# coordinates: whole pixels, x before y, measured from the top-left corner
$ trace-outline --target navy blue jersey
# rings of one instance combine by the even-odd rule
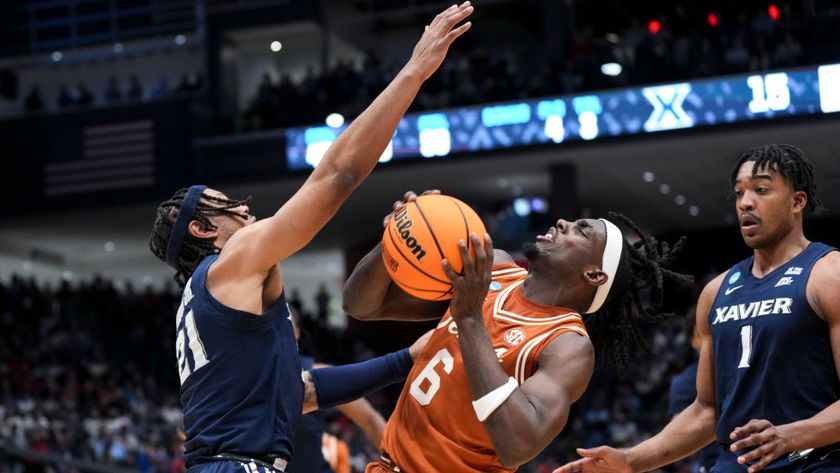
[[[325,420],[320,410],[302,416],[298,426],[295,441],[295,456],[286,469],[286,473],[334,473],[328,462],[325,460],[322,449],[325,429]],[[300,356],[301,363],[304,370],[313,369],[314,361],[311,357]]]
[[[697,395],[696,386],[696,382],[698,363],[694,363],[678,374],[671,381],[669,391],[668,415],[672,417],[680,413],[695,401]],[[709,471],[716,460],[718,447],[713,443],[700,450],[697,454],[697,461],[698,465],[704,468],[704,471]]]
[[[288,307],[282,294],[275,304],[260,316],[224,306],[210,294],[205,285],[207,272],[218,256],[213,254],[201,261],[185,288],[176,318],[176,352],[181,384],[181,400],[184,414],[185,444],[185,459],[188,466],[194,464],[199,458],[223,453],[254,457],[279,456],[290,459],[293,452],[292,439],[302,410],[303,388],[300,365]]]
[[[834,364],[827,323],[814,313],[806,298],[806,287],[813,266],[821,258],[835,249],[820,243],[811,243],[805,250],[785,264],[760,279],[751,273],[753,261],[751,257],[737,264],[727,273],[711,308],[709,319],[713,344],[716,400],[718,413],[717,438],[721,448],[715,472],[746,471],[746,466],[737,465],[737,456],[729,451],[729,436],[733,429],[755,419],[767,419],[775,425],[785,424],[813,416],[840,398],[840,383]],[[764,471],[790,470],[786,455],[767,466]]]

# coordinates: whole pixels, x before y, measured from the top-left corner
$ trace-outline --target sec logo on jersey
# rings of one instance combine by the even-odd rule
[[[525,338],[525,332],[522,330],[517,328],[513,328],[506,333],[504,338],[506,343],[510,346],[517,346],[523,342]]]

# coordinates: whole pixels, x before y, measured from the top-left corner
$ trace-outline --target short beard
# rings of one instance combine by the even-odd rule
[[[537,246],[535,242],[526,242],[521,246],[521,251],[524,257],[531,263],[539,259],[542,253]]]

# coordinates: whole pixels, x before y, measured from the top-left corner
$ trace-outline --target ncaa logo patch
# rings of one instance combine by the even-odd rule
[[[510,346],[517,346],[523,342],[525,338],[525,334],[523,330],[517,328],[513,328],[508,331],[505,335],[504,339],[506,344]]]
[[[492,291],[497,291],[501,289],[501,283],[500,283],[496,281],[492,281],[489,286],[489,290]]]
[[[741,273],[739,272],[735,272],[735,273],[731,275],[728,281],[729,284],[732,284],[739,280]]]

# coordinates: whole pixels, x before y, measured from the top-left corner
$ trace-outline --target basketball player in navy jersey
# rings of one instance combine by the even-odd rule
[[[159,206],[149,246],[155,255],[177,270],[176,279],[185,289],[176,318],[176,346],[186,438],[184,459],[191,473],[282,471],[292,456],[292,441],[301,413],[346,402],[404,378],[413,363],[407,350],[353,365],[302,372],[283,289],[283,279],[278,263],[306,246],[374,167],[423,82],[440,66],[451,43],[470,28],[470,22],[455,27],[473,12],[473,7],[468,2],[452,6],[437,16],[426,28],[405,67],[363,113],[338,137],[302,187],[272,216],[257,222],[244,201],[233,200],[216,190],[198,186],[183,189]]]
[[[684,458],[716,439],[719,455],[712,472],[840,472],[840,253],[825,244],[810,241],[803,235],[803,216],[806,209],[821,210],[823,206],[817,196],[813,166],[800,149],[789,145],[768,145],[743,152],[731,176],[742,237],[754,254],[714,279],[703,290],[697,306],[697,325],[701,340],[696,399],[659,434],[627,451],[603,446],[577,452],[585,458],[556,469],[555,473],[648,471]]]

